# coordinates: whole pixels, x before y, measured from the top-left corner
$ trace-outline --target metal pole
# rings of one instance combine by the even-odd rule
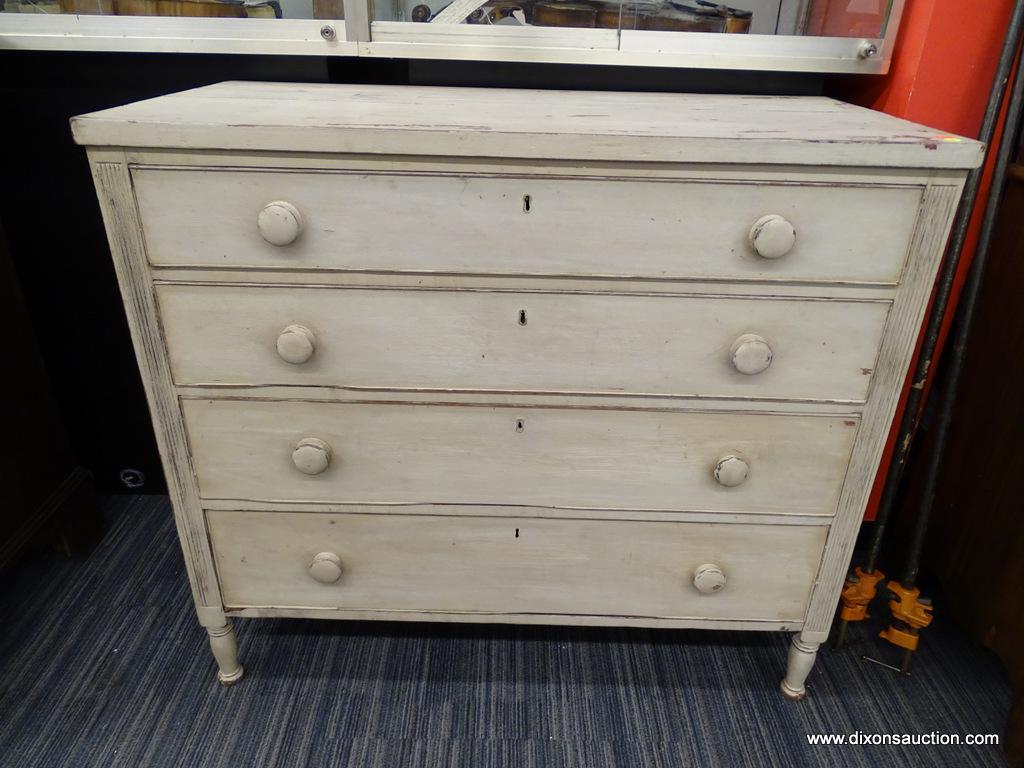
[[[969,172],[946,252],[943,269],[936,287],[933,305],[912,380],[893,455],[877,514],[864,571],[871,574],[875,571],[887,525],[895,505],[916,428],[924,387],[936,350],[943,319],[948,305],[959,260],[975,205],[984,167]],[[1024,0],[1016,0],[996,70],[978,138],[988,145],[992,139],[1024,22]]]
[[[910,553],[902,581],[904,588],[912,588],[917,578],[921,552],[930,514],[934,505],[938,482],[943,463],[943,447],[947,441],[964,364],[966,350],[988,259],[992,239],[1006,182],[1008,167],[1016,147],[1016,134],[1019,129],[1024,98],[1024,55],[1017,66],[1014,84],[993,172],[992,187],[986,206],[980,233],[977,251],[966,282],[958,312],[945,389],[941,394],[941,401],[935,434],[935,449],[929,457],[921,506],[915,525]]]
[[[1019,130],[1024,98],[1024,55],[1019,61],[1007,110],[1004,130],[995,158],[992,186],[983,216],[977,252],[969,273],[957,315],[944,390],[935,394],[940,403],[936,424],[934,449],[929,456],[921,505],[916,519],[904,575],[900,583],[890,582],[889,587],[894,603],[892,608],[893,622],[881,635],[904,649],[900,671],[908,675],[914,651],[917,647],[919,631],[931,624],[930,602],[922,598],[915,584],[919,570],[920,558],[930,516],[934,506],[939,477],[943,467],[943,448],[947,443],[961,377],[963,371],[967,346],[1007,177],[1007,172],[1011,157],[1016,151],[1016,134]]]

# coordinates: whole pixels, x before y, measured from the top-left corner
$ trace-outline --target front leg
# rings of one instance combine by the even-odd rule
[[[805,682],[813,666],[820,643],[805,641],[799,632],[793,635],[788,657],[788,663],[786,675],[780,686],[782,693],[791,700],[798,701],[806,696]]]
[[[218,627],[207,627],[211,649],[218,665],[218,681],[225,686],[229,686],[239,681],[243,674],[243,668],[238,661],[236,636],[230,621],[225,619],[225,625]]]

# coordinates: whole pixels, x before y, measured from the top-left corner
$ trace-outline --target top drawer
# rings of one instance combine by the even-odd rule
[[[150,262],[160,266],[179,266],[524,275],[571,275],[675,279],[731,279],[894,284],[899,281],[921,201],[922,188],[516,177],[402,175],[370,173],[135,168],[133,176]],[[774,229],[754,226],[766,216],[775,214]],[[758,231],[759,249],[772,258],[761,257],[750,241],[753,229]]]

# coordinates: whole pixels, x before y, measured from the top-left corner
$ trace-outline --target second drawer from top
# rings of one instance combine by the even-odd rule
[[[156,289],[174,377],[179,385],[299,385],[374,389],[500,391],[863,402],[866,398],[888,309],[889,302],[725,297],[526,293],[467,290],[390,290],[337,288],[163,284]]]

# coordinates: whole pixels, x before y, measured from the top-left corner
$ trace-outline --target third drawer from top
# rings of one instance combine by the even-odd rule
[[[725,512],[830,516],[835,514],[859,420],[852,416],[771,414],[743,412],[624,410],[503,405],[366,403],[184,398],[182,403],[200,494],[203,498],[266,502],[373,504],[489,504],[576,508]]]

